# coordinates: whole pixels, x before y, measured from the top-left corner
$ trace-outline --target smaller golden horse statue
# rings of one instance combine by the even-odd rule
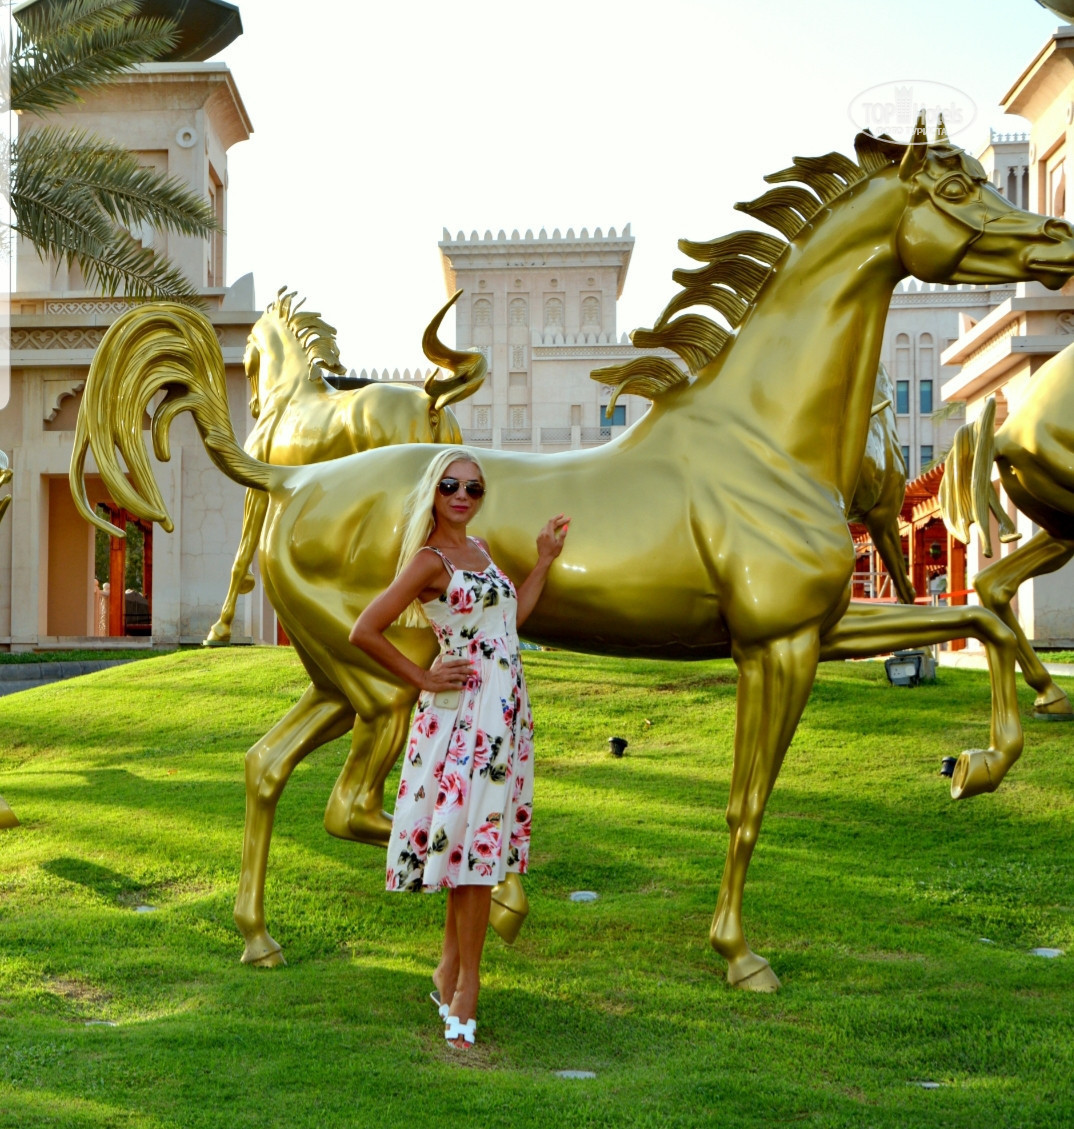
[[[1034,651],[1010,606],[1019,586],[1031,578],[1059,570],[1074,556],[1074,435],[1070,421],[1074,419],[1074,346],[1069,346],[1046,363],[1034,376],[1028,396],[1013,409],[997,432],[994,428],[995,398],[990,396],[979,419],[959,428],[947,459],[940,489],[940,501],[945,523],[954,536],[968,544],[973,523],[977,523],[984,556],[993,557],[990,516],[996,517],[1000,541],[1007,542],[1021,538],[1003,508],[991,480],[993,463],[1007,494],[1016,507],[1041,527],[1026,543],[992,563],[974,577],[973,586],[982,604],[996,614],[1015,633],[1019,666],[1028,685],[1035,690],[1034,717],[1044,720],[1074,720],[1074,711],[1065,692],[1058,687]]]
[[[443,317],[462,291],[458,291],[438,313],[424,335],[423,346],[430,361],[455,373],[450,377],[441,376],[439,368],[427,378],[422,388],[371,380],[357,387],[335,389],[322,373],[345,374],[336,342],[336,330],[314,312],[304,310],[284,286],[249,333],[243,364],[251,387],[250,411],[257,422],[244,443],[244,450],[259,460],[274,465],[302,465],[319,462],[394,443],[461,443],[463,434],[448,404],[470,396],[483,382],[471,355],[456,353],[440,344],[436,334]],[[252,591],[255,581],[250,569],[265,518],[267,499],[262,491],[246,491],[241,538],[221,613],[202,645],[221,646],[229,645],[238,596]]]
[[[848,521],[864,523],[888,572],[898,599],[905,604],[914,604],[917,594],[906,568],[898,522],[905,495],[907,471],[899,440],[893,402],[894,390],[886,367],[881,363],[878,367],[873,406],[861,469],[847,517]]]

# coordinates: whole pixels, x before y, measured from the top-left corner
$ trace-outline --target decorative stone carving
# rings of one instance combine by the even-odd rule
[[[599,298],[590,295],[582,300],[582,317],[581,322],[583,329],[595,328],[599,330],[601,323],[601,306]]]
[[[492,316],[492,306],[490,300],[481,298],[475,301],[473,305],[473,326],[486,326],[491,324]]]
[[[80,328],[76,327],[57,328],[13,329],[11,336],[11,349],[16,350],[57,350],[94,349],[98,346],[106,331],[103,327]]]
[[[544,324],[546,330],[557,328],[562,329],[564,324],[563,315],[563,302],[557,298],[548,298],[545,303],[545,311]]]
[[[1070,311],[1063,311],[1057,315],[1056,322],[1058,334],[1074,334],[1074,312]]]
[[[55,378],[44,378],[42,382],[44,391],[43,404],[45,422],[50,422],[54,420],[59,412],[62,400],[78,393],[85,387],[85,380],[67,376]]]
[[[135,304],[124,300],[99,300],[87,299],[65,300],[45,300],[45,314],[109,314],[120,315]]]
[[[513,345],[511,348],[511,364],[510,366],[512,370],[523,370],[525,367],[525,346],[521,345]]]
[[[524,326],[528,324],[528,304],[524,298],[517,297],[511,300],[509,309],[510,313],[510,324],[514,326]]]

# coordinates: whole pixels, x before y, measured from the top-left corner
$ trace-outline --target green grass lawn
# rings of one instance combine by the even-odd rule
[[[791,1125],[856,1129],[1066,1129],[1074,1123],[1074,726],[1027,722],[1027,751],[996,794],[954,804],[938,771],[942,756],[988,744],[987,675],[943,668],[935,685],[890,689],[880,664],[832,664],[823,669],[770,803],[746,888],[746,931],[785,985],[772,996],[730,990],[707,937],[727,841],[723,814],[730,774],[736,672],[730,662],[678,665],[532,652],[526,658],[538,725],[533,870],[525,880],[533,911],[514,949],[489,936],[476,1049],[464,1056],[445,1046],[428,992],[442,925],[442,898],[383,894],[383,852],[327,837],[320,823],[347,741],[316,751],[296,771],[279,806],[266,895],[268,923],[290,964],[274,971],[240,966],[241,940],[231,921],[243,826],[242,754],[296,699],[306,680],[290,650],[248,648],[179,653],[0,699],[0,790],[23,824],[0,835],[0,1126],[151,1129],[357,1127],[761,1127]],[[612,733],[631,742],[622,761],[607,753]],[[1029,955],[1039,945],[1070,951],[1054,961]],[[597,891],[596,903],[571,903],[571,891]],[[559,1070],[593,1071],[594,1079],[561,1079]]]

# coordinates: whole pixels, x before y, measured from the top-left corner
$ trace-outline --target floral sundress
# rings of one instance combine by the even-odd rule
[[[451,576],[445,593],[423,605],[444,657],[468,657],[475,668],[455,709],[437,707],[430,692],[420,694],[404,757],[387,856],[386,884],[387,890],[428,891],[468,884],[495,885],[509,872],[525,873],[528,865],[533,788],[533,722],[523,674],[516,626],[517,596],[511,580],[490,561],[483,571],[456,569],[441,551],[430,546],[441,558]]]

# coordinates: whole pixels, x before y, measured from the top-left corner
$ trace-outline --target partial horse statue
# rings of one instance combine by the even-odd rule
[[[1041,528],[1025,543],[986,567],[973,578],[973,586],[982,604],[997,614],[1016,634],[1019,664],[1026,682],[1035,690],[1034,717],[1046,720],[1074,720],[1074,711],[1065,692],[1059,688],[1034,651],[1010,606],[1021,584],[1032,577],[1057,571],[1074,557],[1074,434],[1069,423],[1074,417],[1074,346],[1068,346],[1035,373],[1028,394],[994,431],[995,398],[990,396],[979,419],[959,428],[947,459],[940,489],[940,502],[945,522],[954,536],[968,544],[975,521],[985,557],[993,557],[990,515],[996,517],[1000,541],[1014,541],[1020,537],[1000,503],[992,482],[993,462],[1006,493],[1017,508]]]
[[[1,795],[0,798],[0,830],[9,829],[18,825],[19,821],[10,807]],[[0,488],[5,486],[12,480],[12,473],[9,460],[4,451],[0,450]],[[11,495],[0,496],[0,520],[2,520],[11,502]]]
[[[9,460],[5,452],[0,449],[0,488],[6,486],[12,480],[12,473]],[[0,520],[2,520],[10,505],[11,501],[11,495],[6,495],[0,498]]]
[[[588,652],[688,660],[733,656],[739,671],[732,780],[727,811],[730,841],[710,936],[733,985],[772,991],[780,985],[767,960],[750,950],[742,927],[743,890],[764,809],[813,683],[818,661],[858,657],[970,635],[983,641],[989,656],[993,705],[989,748],[961,752],[951,787],[954,798],[994,790],[1022,750],[1011,631],[984,608],[850,603],[855,553],[845,518],[863,462],[887,307],[895,285],[909,273],[932,283],[981,283],[1033,278],[1055,289],[1074,272],[1074,230],[1064,223],[1016,209],[991,187],[981,164],[942,137],[928,145],[922,122],[910,145],[865,133],[856,137],[857,162],[837,153],[805,159],[768,179],[786,183],[740,209],[777,227],[785,239],[750,230],[683,249],[707,265],[679,278],[684,289],[636,344],[675,349],[690,371],[654,355],[594,374],[617,389],[653,397],[652,408],[619,437],[595,449],[546,454],[482,451],[489,489],[475,529],[510,576],[522,578],[535,561],[531,532],[549,513],[570,512],[572,535],[526,628],[535,641]],[[118,504],[142,516],[168,521],[135,420],[161,389],[152,432],[159,452],[178,411],[192,411],[211,458],[230,478],[268,496],[260,554],[264,586],[311,679],[301,699],[246,755],[246,835],[234,917],[245,939],[244,961],[271,966],[283,958],[265,923],[264,884],[275,807],[293,769],[310,751],[351,730],[351,750],[329,802],[329,818],[345,820],[354,838],[384,844],[391,822],[382,810],[385,780],[403,745],[416,692],[347,642],[351,624],[396,572],[404,500],[434,453],[429,445],[390,446],[303,467],[271,466],[245,453],[233,435],[216,340],[202,316],[180,305],[145,306],[118,319],[101,344],[88,378],[76,432],[70,482],[86,519],[107,528],[85,500],[83,480],[87,447]],[[417,664],[428,665],[437,650],[431,631],[399,627],[389,637]],[[127,337],[135,353],[167,355],[157,369],[131,364],[119,348]],[[696,313],[672,316],[699,304],[720,310],[730,329]]]
[[[472,395],[484,378],[478,374],[472,354],[455,353],[440,344],[436,334],[443,317],[462,291],[458,291],[433,319],[423,341],[429,360],[454,372],[447,378],[437,368],[426,380],[423,388],[373,381],[339,390],[325,379],[324,372],[345,376],[336,341],[336,331],[316,313],[302,310],[293,293],[283,287],[249,334],[243,363],[251,388],[250,410],[257,422],[243,445],[248,453],[261,461],[282,465],[300,465],[328,460],[382,445],[411,442],[461,443],[463,434],[448,404]],[[203,645],[220,646],[229,644],[238,596],[252,591],[255,580],[250,570],[268,504],[265,494],[251,490],[246,495],[240,544],[231,572],[230,585],[217,622],[210,629]]]
[[[907,570],[898,523],[905,496],[907,471],[900,444],[893,402],[894,390],[886,368],[881,362],[878,366],[872,412],[861,469],[847,516],[849,521],[865,525],[890,577],[897,596],[902,603],[913,604],[917,594]]]

